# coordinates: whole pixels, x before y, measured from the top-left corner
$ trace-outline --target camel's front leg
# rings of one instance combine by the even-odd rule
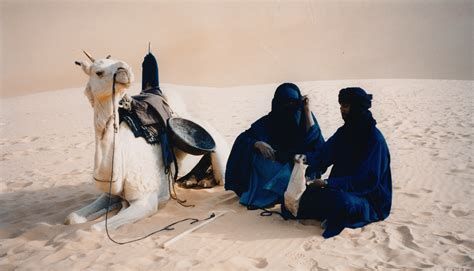
[[[66,225],[70,224],[74,224],[83,223],[94,219],[88,219],[91,215],[95,214],[103,209],[107,208],[109,201],[109,197],[107,193],[103,193],[102,195],[93,202],[86,206],[80,209],[73,212],[66,217],[65,222]],[[111,204],[114,204],[120,202],[121,198],[117,196],[112,195]]]
[[[122,210],[116,215],[108,219],[108,226],[107,224],[109,230],[114,230],[121,226],[125,224],[130,224],[156,213],[158,206],[158,196],[156,192],[152,193],[146,194],[141,198],[130,203],[130,206],[124,210]],[[92,226],[92,229],[99,231],[105,230],[105,220]]]

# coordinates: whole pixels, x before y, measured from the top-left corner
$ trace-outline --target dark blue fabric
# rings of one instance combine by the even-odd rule
[[[300,219],[317,219],[322,221],[327,219],[325,232],[322,237],[329,238],[339,234],[346,226],[352,228],[361,227],[375,220],[378,220],[378,216],[371,207],[367,199],[335,189],[328,188],[326,189],[307,187],[307,189],[301,198],[297,218]]]
[[[295,147],[295,142],[303,140],[306,135],[305,130],[306,132],[305,118],[303,112],[303,108],[301,100],[302,96],[298,87],[292,83],[283,83],[276,89],[272,103],[271,111],[268,115],[268,119],[266,124],[266,128],[268,132],[268,143],[275,149],[286,152]]]
[[[349,128],[346,123],[343,127],[339,128],[335,134],[320,148],[316,151],[307,153],[308,164],[312,167],[321,170],[333,165],[328,181],[328,188],[318,190],[327,190],[324,195],[334,195],[337,191],[338,196],[334,198],[330,196],[325,197],[325,203],[317,207],[312,203],[300,203],[300,208],[305,211],[301,218],[328,219],[328,224],[323,236],[327,238],[337,235],[346,227],[357,228],[369,223],[387,218],[390,212],[392,199],[392,185],[390,163],[390,154],[385,140],[382,134],[376,127],[371,128],[365,139],[367,143],[362,147],[347,138]],[[309,190],[303,194],[304,198],[317,196]]]
[[[161,91],[159,87],[159,80],[158,65],[155,57],[150,53],[148,53],[145,57],[142,63],[142,90],[148,93],[161,94]],[[148,83],[151,88],[146,88]]]
[[[296,134],[299,139],[291,142],[291,144],[281,144],[272,136],[271,121],[271,117],[268,115],[261,118],[252,124],[250,128],[239,135],[235,141],[228,160],[226,170],[226,181],[225,186],[226,190],[233,190],[241,199],[241,203],[247,206],[257,207],[262,208],[280,202],[288,184],[292,168],[292,161],[291,157],[298,153],[304,153],[315,150],[324,143],[319,126],[313,114],[315,124],[308,131],[304,130],[298,130],[301,134]],[[254,149],[254,144],[258,141],[263,141],[269,144],[278,152],[286,152],[288,156],[288,160],[279,162],[266,159]],[[305,121],[301,123],[304,125]]]
[[[348,87],[350,88],[345,88],[340,90],[338,97],[338,100],[340,104],[344,103],[351,104],[351,106],[358,109],[359,108],[362,110],[367,110],[371,108],[372,94],[367,94],[365,90],[359,87]]]
[[[263,208],[271,206],[281,201],[288,184],[291,173],[291,167],[289,163],[283,164],[276,161],[272,161],[265,158],[259,154],[255,154],[253,158],[251,170],[249,177],[249,181],[248,190],[243,192],[240,197],[240,203],[246,206],[250,206],[256,208]]]

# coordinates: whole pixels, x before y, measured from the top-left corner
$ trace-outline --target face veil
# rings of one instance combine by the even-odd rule
[[[295,84],[289,83],[284,83],[277,88],[272,101],[272,109],[269,115],[269,121],[270,139],[276,148],[287,150],[304,136],[304,124],[302,110],[301,93],[299,89]]]

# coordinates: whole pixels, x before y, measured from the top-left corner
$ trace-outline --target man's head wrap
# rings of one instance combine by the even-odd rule
[[[362,148],[365,146],[364,144],[368,142],[368,138],[376,125],[376,121],[373,117],[369,109],[371,108],[372,95],[366,93],[366,91],[358,87],[350,87],[339,90],[339,103],[341,104],[345,103],[350,104],[350,108],[349,113],[344,120],[345,122],[343,132],[346,136],[347,140],[350,140]]]
[[[142,90],[146,90],[144,89],[147,88],[148,83],[149,85],[148,87],[157,88],[159,87],[158,65],[156,60],[152,53],[148,53],[145,57],[143,62],[142,65]]]
[[[371,108],[372,94],[367,94],[365,90],[359,87],[348,87],[350,88],[345,88],[340,90],[338,98],[340,104],[345,103],[349,104],[351,105],[351,109],[367,110]]]

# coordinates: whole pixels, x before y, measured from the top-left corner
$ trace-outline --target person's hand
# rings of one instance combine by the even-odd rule
[[[327,182],[321,179],[320,178],[316,179],[307,178],[306,180],[306,184],[310,187],[318,188],[322,188],[326,186]]]
[[[296,154],[294,157],[294,162],[297,163],[301,163],[306,164],[307,161],[306,156],[305,154]]]
[[[306,95],[305,94],[302,98],[303,103],[303,107],[305,111],[306,112],[310,112],[310,100],[308,96]]]
[[[265,142],[261,141],[257,141],[254,145],[255,148],[267,159],[275,160],[275,151],[270,145]]]

